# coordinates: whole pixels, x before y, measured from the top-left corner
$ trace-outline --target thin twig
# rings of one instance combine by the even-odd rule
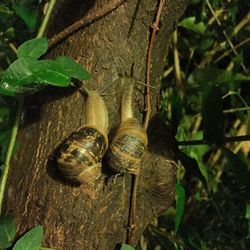
[[[219,17],[219,16],[223,14],[225,10],[223,9],[218,9],[220,10],[215,10],[215,14],[218,19]],[[214,16],[212,16],[207,23],[209,25],[211,25],[216,21]]]
[[[150,95],[150,86],[151,88],[150,79],[151,63],[153,44],[156,37],[156,33],[158,29],[161,14],[165,0],[160,0],[159,3],[155,19],[153,24],[153,28],[150,39],[148,49],[146,67],[146,91],[145,95],[146,103],[146,113],[145,118],[143,124],[144,128],[147,129],[150,117],[151,112]],[[136,174],[132,176],[132,185],[130,205],[129,221],[127,238],[126,242],[129,244],[132,244],[134,240],[134,234],[136,227],[136,200],[138,181],[138,174]]]
[[[243,136],[238,136],[228,137],[224,138],[224,144],[229,142],[246,141],[250,141],[250,135],[245,135]],[[201,145],[208,144],[206,140],[192,140],[188,141],[179,141],[176,143],[180,146],[195,145]]]
[[[147,84],[141,81],[137,80],[136,82],[144,86],[149,86]],[[160,88],[155,86],[150,85],[149,87],[153,89],[157,90]]]
[[[229,54],[233,52],[232,48],[231,50],[230,48],[229,50],[224,52],[221,56],[214,60],[216,61],[213,62],[217,63],[225,57],[229,55]],[[245,44],[250,42],[250,38],[247,38],[233,47],[236,49],[237,49],[242,46],[245,45]]]
[[[216,21],[218,25],[222,30],[222,32],[227,42],[231,48],[233,52],[237,57],[238,53],[235,48],[233,44],[230,39],[230,38],[226,32],[222,27],[222,25],[220,21],[217,17],[213,8],[209,1],[210,0],[205,0],[208,7],[210,11],[215,18]],[[241,66],[243,70],[247,73],[247,70],[244,64],[242,63],[241,62]]]
[[[132,174],[132,186],[130,202],[129,220],[128,227],[126,243],[128,244],[132,244],[134,240],[134,232],[136,228],[135,220],[136,212],[136,198],[137,194],[138,178],[139,173],[136,175]]]
[[[248,105],[247,107],[243,107],[235,108],[224,110],[223,111],[224,114],[229,113],[239,112],[244,111],[250,111],[250,107]]]
[[[212,59],[212,57],[222,50],[226,48],[226,42],[224,41],[218,44],[216,42],[215,45],[213,49],[209,52],[205,59],[202,60],[198,66],[200,67],[204,67],[204,65],[209,63]],[[234,33],[233,31],[232,37],[234,37],[249,21],[250,12],[234,27]],[[216,63],[223,58],[233,52],[233,50],[234,48],[235,50],[237,49],[241,46],[248,42],[248,37],[247,39],[238,44],[233,46],[230,50],[223,53],[223,55],[218,58],[214,61]],[[215,20],[215,15],[217,19],[217,21],[219,17],[218,12],[221,10],[214,10],[215,14],[208,22],[208,25],[213,24],[210,22],[212,19]],[[222,11],[224,11],[223,9]]]
[[[172,72],[174,68],[173,65],[171,66],[166,70],[165,71],[163,74],[163,78],[165,78]]]
[[[150,81],[151,63],[152,54],[153,44],[156,37],[156,33],[158,29],[161,14],[165,0],[160,0],[155,20],[153,24],[153,28],[150,39],[149,43],[147,56],[146,71],[146,85],[147,83],[146,92],[146,113],[143,125],[144,126],[146,130],[147,129],[151,113],[150,93]]]
[[[103,6],[102,8],[92,12],[82,18],[66,28],[62,31],[55,35],[50,39],[49,40],[49,49],[50,49],[67,37],[81,28],[94,22],[95,21],[100,19],[110,13],[117,8],[127,0],[115,0],[113,1],[108,3]]]

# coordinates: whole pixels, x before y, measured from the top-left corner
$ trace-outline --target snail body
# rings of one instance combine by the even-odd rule
[[[124,87],[124,92],[122,97],[121,112],[121,123],[119,127],[116,132],[116,134],[109,147],[106,154],[106,158],[109,166],[114,172],[136,174],[138,174],[139,169],[141,160],[147,147],[148,141],[146,131],[136,118],[133,117],[132,104],[132,100],[133,86],[130,82],[129,85]]]
[[[101,161],[107,149],[108,145],[107,131],[108,129],[108,114],[106,106],[98,91],[90,91],[85,89],[87,96],[85,111],[85,124],[72,134],[69,137],[62,146],[59,153],[59,157],[57,159],[57,164],[59,169],[64,177],[65,178],[70,181],[80,183],[91,183],[98,179],[101,173]]]

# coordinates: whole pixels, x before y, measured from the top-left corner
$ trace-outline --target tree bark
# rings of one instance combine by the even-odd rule
[[[50,87],[36,95],[26,98],[23,120],[18,136],[19,147],[13,158],[5,195],[4,213],[12,214],[17,225],[18,235],[39,224],[44,226],[45,232],[43,245],[54,249],[112,249],[125,242],[128,222],[131,191],[131,175],[116,176],[109,172],[105,163],[102,175],[93,185],[74,185],[64,180],[57,169],[54,155],[59,145],[73,132],[84,123],[84,99],[75,88],[60,89]],[[110,130],[119,124],[120,118],[120,113],[121,90],[119,82],[121,78],[126,76],[141,82],[145,82],[146,68],[146,60],[151,28],[157,9],[157,0],[129,0],[107,15],[82,28],[62,41],[49,52],[47,58],[54,58],[60,55],[72,57],[90,71],[93,79],[84,83],[89,89],[97,89],[111,82],[115,82],[108,90],[104,98],[109,112]],[[175,141],[171,132],[165,128],[164,123],[156,113],[157,96],[159,92],[152,89],[151,97],[153,112],[153,116],[148,127],[149,144],[147,152],[142,162],[138,183],[136,215],[136,225],[133,244],[137,243],[143,231],[150,221],[168,208],[174,199],[175,174],[175,165],[171,162],[176,160],[176,151]],[[184,0],[168,1],[164,3],[160,26],[154,43],[151,74],[151,85],[159,86],[164,67],[169,41],[175,25],[186,7],[188,1]],[[110,1],[106,0],[86,1],[71,1],[61,0],[57,5],[50,22],[46,36],[51,37],[85,15],[101,8]],[[134,97],[134,112],[136,117],[142,121],[144,106],[144,86],[137,82]]]

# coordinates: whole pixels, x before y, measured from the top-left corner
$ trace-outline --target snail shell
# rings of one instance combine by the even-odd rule
[[[116,172],[137,174],[139,170],[141,160],[145,151],[147,147],[147,136],[144,128],[140,124],[136,118],[130,118],[122,123],[117,131],[116,135],[111,144],[107,152],[107,160],[110,168]]]
[[[140,167],[140,163],[145,151],[147,147],[148,141],[146,131],[142,126],[137,119],[133,117],[132,106],[132,100],[133,86],[130,82],[129,85],[124,87],[121,110],[121,123],[112,142],[109,147],[106,154],[106,158],[109,166],[112,170],[116,172],[125,173],[138,174]]]
[[[100,94],[96,91],[91,91],[87,91],[88,96],[86,102],[85,112],[86,124],[81,127],[68,138],[61,148],[59,156],[57,160],[58,166],[63,176],[70,181],[80,183],[93,183],[97,179],[98,179],[101,173],[101,161],[108,146],[107,129],[108,131],[108,114],[106,106]]]

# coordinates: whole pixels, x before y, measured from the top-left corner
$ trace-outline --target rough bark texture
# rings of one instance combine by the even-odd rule
[[[23,123],[18,134],[19,147],[13,158],[5,199],[4,212],[14,215],[19,235],[38,224],[44,225],[45,233],[43,245],[49,247],[57,249],[113,249],[126,239],[131,188],[131,175],[113,176],[107,170],[104,162],[104,171],[100,179],[91,186],[79,186],[68,183],[61,177],[56,167],[54,156],[55,151],[62,142],[84,122],[84,98],[73,88],[64,89],[48,88],[41,93],[26,99],[26,106]],[[85,83],[88,88],[96,89],[123,76],[130,75],[133,67],[133,79],[145,82],[146,57],[150,34],[150,29],[155,15],[157,0],[129,0],[113,12],[78,31],[51,50],[48,57],[53,58],[59,55],[66,55],[75,59],[90,71],[93,76],[91,80]],[[146,226],[152,219],[170,206],[174,198],[175,166],[170,161],[175,160],[176,152],[173,136],[164,128],[164,124],[155,113],[157,91],[152,91],[152,97],[153,117],[148,128],[149,140],[148,151],[143,159],[139,182],[137,198],[136,229],[134,244],[136,244]],[[168,0],[164,5],[160,26],[154,46],[153,51],[151,83],[159,86],[167,51],[168,43],[175,24],[186,7],[187,1],[183,0],[172,1]],[[103,6],[109,0],[83,1],[68,1],[64,0],[59,2],[52,17],[48,31],[48,38],[87,13]],[[107,90],[108,94],[104,97],[109,111],[110,129],[114,128],[119,122],[119,115],[121,92],[119,81]],[[138,83],[134,96],[134,112],[137,117],[142,120],[142,110],[144,109],[143,86]]]

